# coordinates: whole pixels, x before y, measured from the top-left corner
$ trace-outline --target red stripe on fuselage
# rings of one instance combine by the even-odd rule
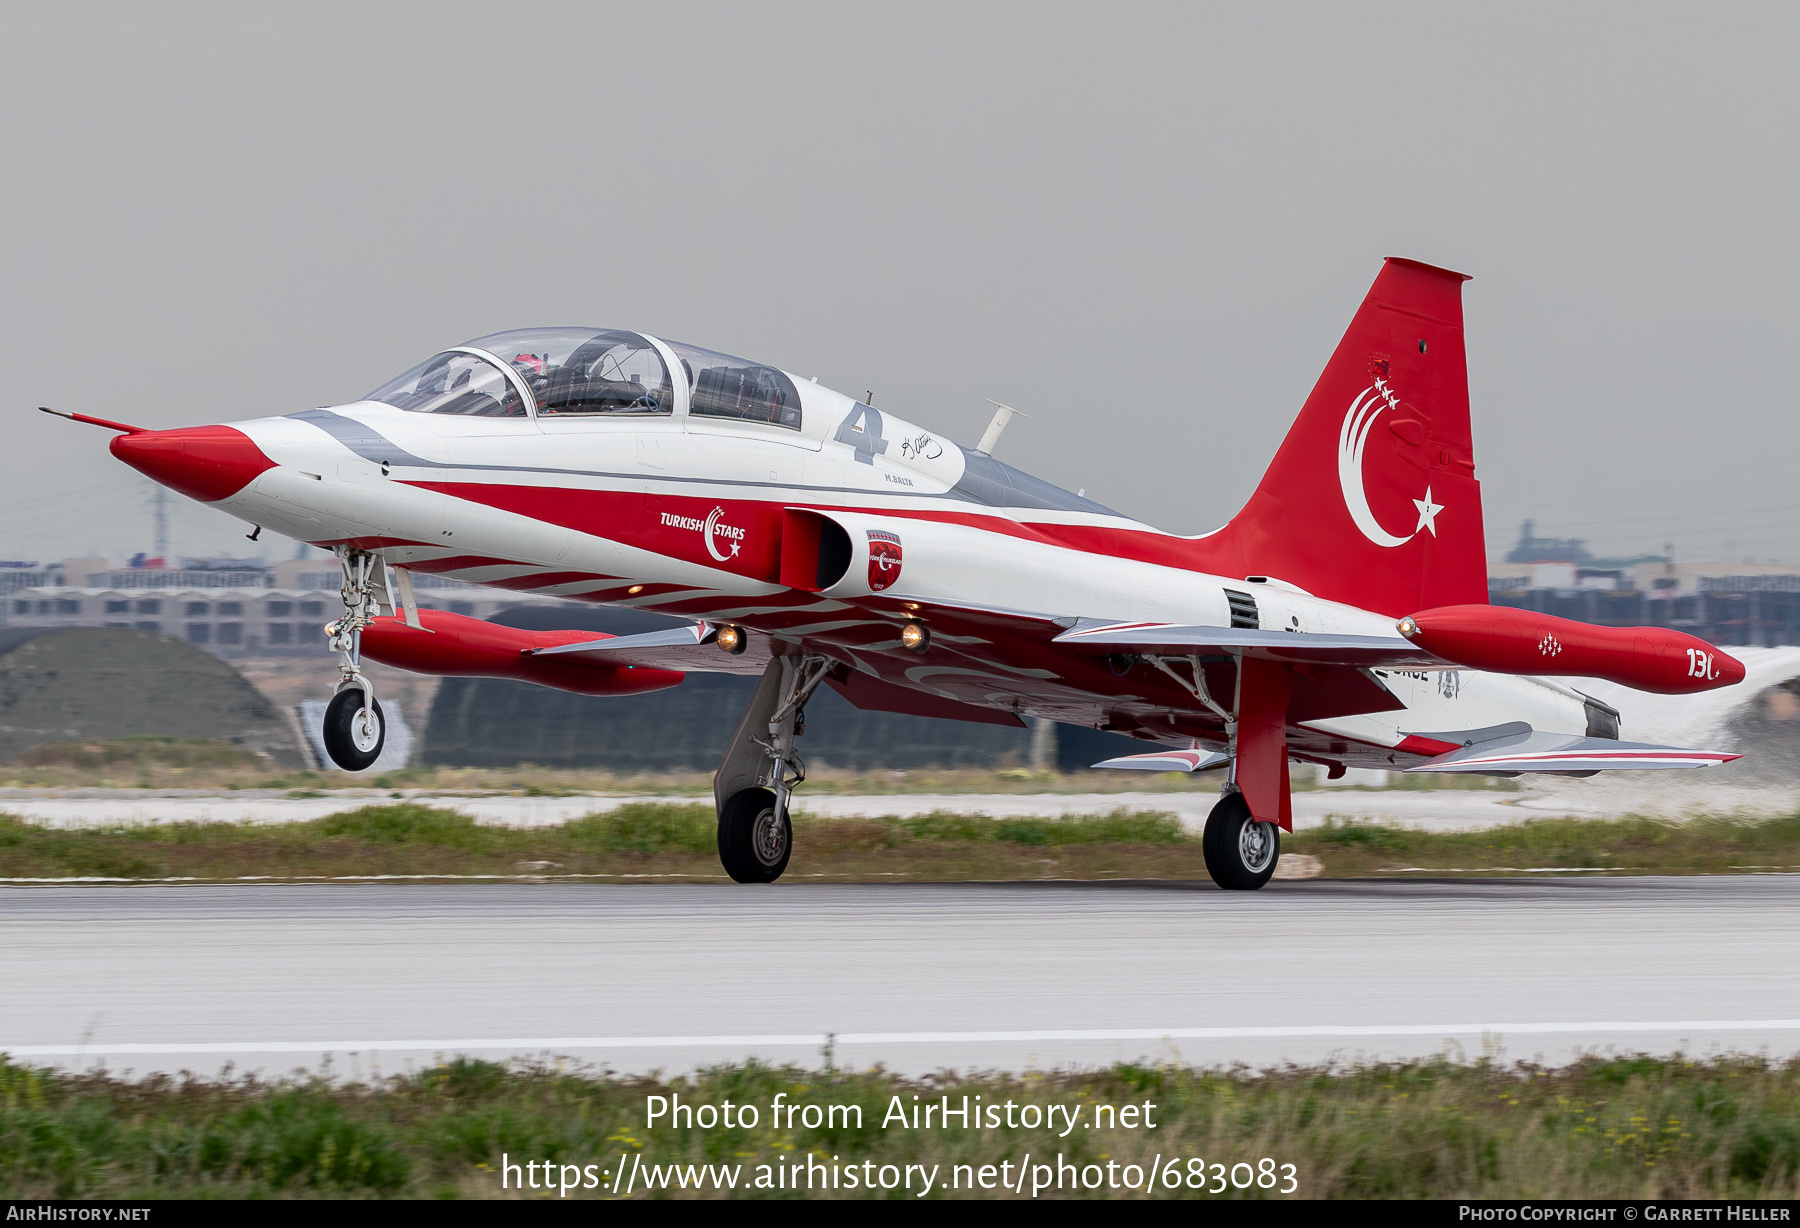
[[[1023,521],[999,512],[965,512],[940,508],[871,506],[806,499],[743,499],[494,483],[410,481],[409,485],[770,583],[778,582],[781,513],[791,507],[957,524],[1008,537],[1068,549],[1192,571],[1208,570],[1194,555],[1198,542],[1145,529]],[[712,538],[715,551],[708,550],[704,527],[713,508],[720,508]]]

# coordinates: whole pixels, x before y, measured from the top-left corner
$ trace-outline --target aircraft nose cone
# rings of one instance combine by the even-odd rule
[[[159,431],[140,431],[116,436],[109,447],[113,455],[161,484],[202,502],[216,502],[237,493],[263,471],[275,465],[244,432],[226,426],[206,426]]]

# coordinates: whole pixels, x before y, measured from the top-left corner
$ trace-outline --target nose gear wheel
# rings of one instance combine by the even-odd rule
[[[359,688],[352,687],[338,692],[327,707],[323,723],[323,740],[328,754],[337,765],[347,771],[365,771],[378,760],[385,744],[385,718],[379,702],[369,697]]]

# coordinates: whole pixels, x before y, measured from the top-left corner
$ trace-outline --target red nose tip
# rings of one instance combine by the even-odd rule
[[[260,473],[275,466],[245,434],[233,428],[219,425],[158,431],[144,431],[116,436],[109,445],[113,455],[156,481],[201,502],[216,502],[237,493]]]

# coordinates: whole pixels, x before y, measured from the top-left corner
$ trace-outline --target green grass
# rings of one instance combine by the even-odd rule
[[[482,825],[458,811],[410,802],[365,806],[308,822],[280,824],[204,823],[145,824],[109,828],[49,829],[0,813],[0,879],[154,879],[319,878],[388,875],[445,876],[591,875],[720,878],[713,807],[683,802],[643,801],[555,826],[519,828]],[[998,820],[942,813],[901,820],[797,820],[797,847],[806,851],[792,873],[840,880],[895,875],[948,879],[1046,877],[1047,867],[1068,863],[1063,877],[1201,873],[1197,845],[1171,815],[1123,812],[1106,815]]]
[[[721,878],[711,806],[650,799],[553,827],[515,828],[482,825],[454,810],[407,801],[365,806],[309,822],[281,824],[183,823],[51,830],[0,813],[0,879],[191,879],[566,875]],[[1205,879],[1199,840],[1168,813],[1119,811],[1086,816],[993,818],[942,812],[911,818],[797,819],[796,850],[788,875],[793,880]],[[1760,820],[1701,817],[1682,823],[1636,818],[1607,821],[1551,818],[1477,832],[1431,833],[1365,823],[1338,823],[1284,837],[1283,852],[1319,857],[1326,877],[1513,874],[1531,869],[1587,873],[1731,873],[1800,869],[1800,815]]]
[[[71,1075],[0,1062],[0,1196],[13,1198],[274,1197],[500,1197],[501,1159],[616,1168],[622,1152],[648,1165],[737,1164],[748,1182],[761,1164],[819,1161],[936,1166],[943,1180],[959,1165],[1066,1161],[1081,1167],[1178,1161],[1178,1178],[1202,1160],[1208,1197],[1274,1197],[1267,1188],[1213,1190],[1212,1164],[1293,1164],[1297,1196],[1315,1198],[1792,1198],[1800,1194],[1800,1064],[1730,1056],[1700,1061],[1639,1056],[1589,1059],[1558,1069],[1435,1060],[1344,1068],[1216,1069],[1139,1065],[1017,1076],[944,1073],[915,1081],[884,1072],[727,1065],[671,1082],[541,1066],[509,1067],[464,1059],[365,1084],[309,1076],[274,1082]],[[1013,1127],[882,1128],[894,1096],[906,1107],[927,1102],[1084,1106],[1075,1131]],[[646,1125],[647,1096],[680,1097],[687,1105],[759,1105],[757,1126],[709,1129]],[[861,1123],[776,1123],[768,1109],[779,1092],[791,1102],[861,1106]],[[1089,1128],[1093,1105],[1154,1104],[1155,1129]],[[1202,1196],[1160,1187],[1159,1196]]]
[[[35,747],[9,760],[0,772],[30,768],[61,768],[84,772],[103,773],[154,768],[267,770],[257,755],[219,740],[142,735],[97,741],[50,743]]]
[[[1366,823],[1336,823],[1283,838],[1283,851],[1319,856],[1332,877],[1401,873],[1414,870],[1465,873],[1504,873],[1525,869],[1611,869],[1617,872],[1682,873],[1732,873],[1755,869],[1800,870],[1800,816],[1753,819],[1701,815],[1679,823],[1636,817],[1613,820],[1542,819],[1481,831],[1432,833]]]

